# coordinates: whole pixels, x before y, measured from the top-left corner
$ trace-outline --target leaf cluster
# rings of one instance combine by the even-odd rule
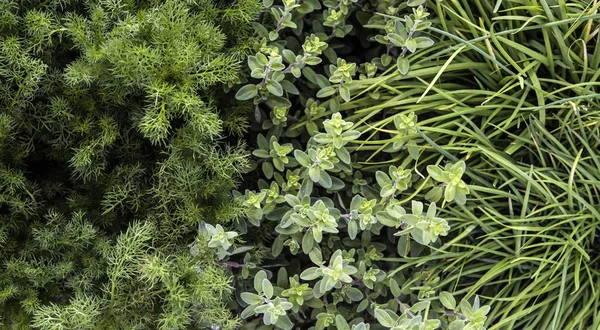
[[[53,0],[37,3],[0,0],[0,133],[0,274],[2,327],[17,329],[176,329],[214,327],[234,330],[240,321],[227,307],[233,290],[226,270],[217,257],[236,243],[217,235],[209,239],[198,233],[198,224],[207,223],[216,230],[229,227],[246,212],[239,202],[234,201],[230,192],[249,168],[247,146],[237,138],[247,132],[252,108],[226,97],[226,92],[243,79],[240,63],[249,55],[255,40],[252,27],[261,10],[259,2],[251,0],[217,3],[213,1],[88,1],[79,3]],[[214,246],[223,250],[215,254]]]

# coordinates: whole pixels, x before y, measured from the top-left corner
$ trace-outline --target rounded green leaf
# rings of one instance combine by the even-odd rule
[[[463,299],[462,299],[459,304],[459,309],[463,314],[472,313],[472,309],[473,309],[471,305],[467,300]]]
[[[285,330],[288,330],[293,328],[293,324],[287,315],[282,315],[284,316],[279,316],[275,324],[278,327]]]
[[[269,299],[271,299],[273,295],[273,287],[270,281],[266,278],[265,277],[262,281],[262,286],[265,296]]]
[[[465,172],[466,166],[465,162],[461,160],[461,161],[458,162],[452,165],[451,169],[454,174],[461,174]]]
[[[386,173],[382,171],[377,171],[376,174],[375,173],[377,183],[381,186],[388,185],[390,185],[392,181]]]
[[[285,65],[282,63],[276,62],[271,64],[271,71],[276,72],[277,72],[281,71],[285,69]],[[274,80],[276,76],[276,75],[274,73],[273,78]],[[277,80],[279,80],[278,78]]]
[[[409,240],[406,236],[402,236],[398,239],[397,248],[397,252],[400,256],[404,257],[408,255],[411,249],[411,245]]]
[[[283,236],[279,235],[274,241],[272,247],[272,255],[275,257],[279,256],[283,250],[283,245],[284,241],[283,240]]]
[[[289,283],[288,280],[288,273],[285,267],[280,267],[279,271],[278,269],[277,280],[277,286],[282,287],[287,287]]]
[[[427,37],[417,37],[415,39],[418,48],[427,48],[433,45],[434,43],[435,42],[431,39]]]
[[[297,150],[294,151],[294,156],[297,161],[303,166],[305,167],[309,167],[311,164],[311,162],[309,156],[303,151],[297,149]]]
[[[435,180],[439,182],[444,182],[443,171],[442,169],[437,166],[433,165],[428,165],[427,167],[427,171],[430,176]]]
[[[416,7],[421,5],[425,3],[427,1],[425,0],[410,0],[407,2],[408,6],[412,7]]]
[[[291,71],[292,75],[296,78],[300,78],[300,77],[302,74],[300,68],[296,66],[292,67]]]
[[[273,164],[275,168],[279,171],[283,171],[284,169],[285,164],[281,159],[277,158],[273,158]],[[272,177],[268,177],[269,179]]]
[[[464,192],[457,190],[456,190],[454,198],[454,201],[459,205],[465,205],[467,200],[466,195]]]
[[[293,29],[297,28],[297,26],[293,21],[285,19],[282,23],[283,26],[288,27]]]
[[[336,322],[335,324],[337,329],[340,330],[349,330],[350,328],[347,322],[344,318],[343,316],[338,314],[337,316],[336,314]]]
[[[267,104],[273,108],[277,107],[281,107],[290,108],[292,105],[290,101],[286,98],[285,97],[277,96],[273,94],[272,94],[268,97],[267,102]]]
[[[394,33],[390,33],[387,35],[389,40],[394,46],[399,47],[403,46],[405,42],[405,38],[404,38],[398,34]],[[387,44],[387,43],[388,42],[384,43]]]
[[[439,297],[440,301],[444,307],[448,309],[453,310],[456,308],[456,301],[452,294],[446,291],[442,291]]]
[[[417,43],[415,39],[413,38],[407,39],[405,47],[412,53],[416,51],[417,47]]]
[[[283,58],[289,63],[295,63],[296,61],[296,55],[291,50],[285,49],[282,52]],[[269,0],[271,1],[273,0]]]
[[[387,185],[382,187],[380,193],[380,197],[382,197],[384,198],[395,194],[396,193],[396,189],[391,185]]]
[[[344,163],[346,164],[350,164],[351,159],[350,154],[346,148],[338,148],[340,149],[336,149],[336,154],[339,159]]]
[[[463,330],[465,325],[465,321],[460,319],[456,319],[458,320],[455,320],[448,325],[448,330]]]
[[[394,324],[395,323],[393,319],[387,311],[380,308],[376,309],[375,310],[375,316],[378,322],[383,326],[389,328],[391,328]]]
[[[265,150],[269,150],[269,143],[263,134],[258,134],[257,139],[257,143],[259,148]],[[268,157],[268,152],[267,155]]]
[[[317,84],[317,75],[315,71],[312,68],[308,67],[304,67],[302,70],[302,75],[309,81],[315,84]]]
[[[328,189],[332,191],[337,191],[342,189],[347,186],[346,185],[342,180],[336,177],[331,177],[332,181],[331,187],[329,188]]]
[[[398,227],[401,223],[399,218],[396,218],[391,215],[387,212],[377,212],[376,216],[377,220],[377,221],[385,226],[392,227]]]
[[[386,54],[385,54],[381,56],[381,63],[382,65],[387,67],[391,63],[392,59],[392,57]]]
[[[330,98],[328,105],[331,111],[334,112],[334,113],[339,111],[340,107],[340,103],[337,98],[332,98],[331,100]]]
[[[269,33],[269,37],[270,41],[274,41],[274,40],[278,39],[279,35],[276,31],[270,31]]]
[[[358,226],[356,222],[357,221],[351,220],[349,224],[348,225],[348,234],[351,239],[355,239],[357,237],[358,231]]]
[[[263,162],[262,166],[262,170],[264,174],[267,179],[271,179],[273,176],[274,170],[272,164],[269,162]]]
[[[318,268],[316,267],[311,267],[305,270],[300,274],[300,278],[307,281],[313,280],[320,277],[321,275]]]
[[[330,84],[328,79],[324,76],[320,74],[317,74],[316,77],[316,82],[319,86],[321,88],[330,87]]]
[[[250,305],[244,309],[240,315],[241,318],[247,318],[255,314],[254,310],[255,308],[255,306]]]
[[[314,238],[316,242],[320,243],[321,242],[323,237],[323,233],[322,232],[318,230],[314,230],[313,233]]]
[[[262,270],[255,275],[254,281],[254,285],[255,291],[259,293],[263,291],[263,287],[262,285],[263,279],[266,279],[267,277],[266,271]]]
[[[402,75],[406,75],[409,71],[410,67],[410,63],[408,59],[405,57],[399,57],[397,61],[397,66],[398,70],[401,74]]]
[[[425,199],[429,200],[430,201],[435,202],[439,201],[442,197],[443,193],[443,189],[440,187],[434,187],[425,195]]]
[[[349,141],[358,139],[361,135],[361,134],[359,131],[355,130],[348,130],[342,134],[344,141]]]
[[[341,86],[339,89],[340,96],[341,96],[344,101],[349,102],[351,98],[350,93],[350,91],[348,87],[346,86]]]
[[[287,93],[295,95],[299,95],[300,93],[299,91],[293,83],[287,80],[282,80],[280,83],[283,88]]]
[[[302,250],[305,254],[309,254],[312,249],[313,249],[314,245],[314,238],[311,231],[315,229],[308,229],[310,230],[306,231],[303,237],[302,242]]]
[[[424,310],[429,307],[430,303],[430,301],[421,301],[416,303],[409,309],[412,311],[416,313],[421,311]]]
[[[330,175],[326,172],[324,171],[320,171],[320,173],[318,183],[323,187],[327,189],[331,188],[332,186],[332,179]]]
[[[317,65],[321,63],[322,62],[321,58],[313,56],[312,56],[305,59],[305,63],[309,65]]]
[[[365,310],[369,305],[369,300],[367,299],[365,299],[361,301],[357,307],[357,312],[361,312]]]
[[[362,300],[364,296],[362,292],[359,289],[351,287],[347,289],[346,293],[350,300],[356,302],[356,301],[360,301]]]
[[[318,134],[318,129],[317,125],[313,122],[311,121],[306,123],[306,131],[312,136]]]
[[[269,158],[270,156],[269,154],[266,150],[262,149],[257,149],[252,152],[253,155],[258,157],[261,158]]]
[[[297,196],[289,194],[286,194],[284,198],[289,205],[293,207],[293,206],[300,205],[301,203],[301,201]]]
[[[237,100],[248,100],[254,98],[258,93],[258,91],[256,85],[248,84],[239,89],[235,96]]]
[[[280,84],[280,83],[274,80],[268,80],[266,84],[267,90],[272,94],[276,96],[282,96],[283,94],[283,88]]]
[[[260,63],[256,56],[248,56],[248,65],[251,70],[264,69],[264,65]]]
[[[312,181],[314,182],[318,182],[320,179],[321,175],[321,171],[316,167],[310,167],[309,170],[309,175]]]
[[[314,264],[319,265],[323,264],[323,260],[321,251],[318,247],[312,249],[309,254],[309,258]]]
[[[334,87],[330,86],[327,86],[322,88],[317,92],[316,96],[319,98],[324,98],[330,96],[334,94],[336,90]]]
[[[451,184],[451,185],[446,186],[444,193],[444,198],[446,202],[449,202],[453,200],[455,196],[456,188],[456,186]]]
[[[306,177],[303,181],[299,192],[300,196],[309,196],[311,193],[313,189],[313,181],[307,178]]]
[[[240,295],[241,299],[246,303],[250,305],[252,305],[257,304],[261,302],[261,299],[259,295],[248,292],[242,292]]]
[[[396,280],[392,278],[392,279],[389,280],[389,284],[390,290],[393,296],[395,297],[399,297],[401,294],[401,290]]]
[[[410,140],[407,145],[407,147],[410,157],[416,160],[419,156],[419,148],[414,140]]]

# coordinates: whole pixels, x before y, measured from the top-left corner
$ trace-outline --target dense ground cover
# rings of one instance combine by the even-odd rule
[[[346,328],[344,320],[359,329],[364,323],[397,329],[447,328],[458,329],[593,329],[599,326],[597,231],[598,214],[598,120],[596,84],[600,52],[596,46],[597,3],[589,2],[554,2],[415,1],[358,3],[325,1],[322,19],[299,6],[289,32],[269,33],[270,44],[247,62],[259,84],[244,86],[237,95],[241,100],[250,97],[272,118],[262,123],[266,138],[259,137],[256,152],[265,180],[260,189],[246,195],[249,201],[263,200],[254,222],[263,228],[275,226],[276,238],[262,240],[277,256],[283,250],[283,256],[262,265],[273,274],[276,295],[291,301],[289,315],[295,325]],[[257,324],[273,322],[266,315],[271,297],[259,286],[240,286],[242,304],[251,306],[241,316],[258,316]],[[290,102],[288,107],[277,97],[283,94],[268,84],[278,80]],[[271,172],[281,156],[288,165],[279,177]],[[301,281],[286,282],[291,270]],[[453,302],[459,298],[476,303],[461,302],[457,311]],[[314,35],[329,45],[315,46]],[[291,121],[273,120],[285,113]],[[324,64],[312,60],[322,52]],[[299,101],[305,108],[304,113],[295,106]],[[305,304],[295,300],[300,291]],[[289,290],[303,284],[303,291]],[[279,23],[266,28],[278,30]],[[490,306],[479,309],[480,301]],[[355,51],[359,41],[363,51]]]
[[[0,80],[1,124],[0,325],[8,329],[396,329],[594,329],[600,328],[600,276],[597,226],[600,221],[600,144],[598,14],[597,1],[343,0],[221,1],[69,2],[20,3],[0,1]]]
[[[253,43],[251,23],[262,8],[251,0],[222,5],[211,1],[151,1],[145,2],[73,1],[18,2],[0,0],[0,124],[1,156],[0,177],[0,323],[8,329],[148,329],[203,328],[215,323],[232,330],[239,321],[225,306],[232,290],[228,274],[216,264],[204,243],[191,250],[190,245],[197,239],[199,221],[224,224],[242,215],[228,193],[235,188],[241,173],[247,168],[247,153],[238,141],[247,124],[244,107],[235,105],[222,91],[239,82],[240,64]]]

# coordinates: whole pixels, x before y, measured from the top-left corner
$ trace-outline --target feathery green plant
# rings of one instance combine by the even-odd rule
[[[200,224],[205,222],[222,229],[243,215],[244,209],[230,194],[249,165],[244,143],[236,140],[247,131],[249,108],[224,96],[241,78],[240,62],[248,55],[254,41],[252,25],[262,8],[255,0],[239,0],[227,4],[206,0],[191,2],[178,0],[131,2],[94,1],[82,3],[51,1],[31,4],[0,0],[0,172],[0,316],[3,329],[177,329],[215,327],[234,330],[240,321],[227,307],[233,290],[224,266],[217,263],[218,255],[212,248],[214,240],[197,231]],[[239,238],[229,244],[240,245]]]

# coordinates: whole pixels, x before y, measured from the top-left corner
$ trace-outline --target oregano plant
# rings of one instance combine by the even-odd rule
[[[367,329],[373,325],[396,329],[432,329],[473,325],[483,329],[483,324],[469,321],[456,309],[446,309],[440,302],[440,277],[429,278],[425,270],[402,270],[396,259],[408,257],[425,257],[441,246],[452,227],[452,221],[444,218],[443,205],[421,191],[441,178],[429,172],[432,157],[423,155],[425,139],[415,112],[400,112],[384,120],[389,127],[372,129],[370,117],[354,115],[353,94],[362,82],[386,70],[400,70],[407,74],[400,62],[434,44],[423,32],[429,26],[427,9],[422,3],[401,1],[381,15],[378,8],[364,2],[342,0],[319,3],[308,1],[265,2],[266,20],[256,30],[264,37],[255,47],[256,53],[248,57],[249,82],[239,88],[236,97],[243,101],[252,101],[255,107],[256,148],[254,153],[259,180],[243,194],[235,193],[246,208],[247,219],[240,219],[239,230],[256,243],[263,241],[269,247],[260,252],[253,252],[243,261],[256,260],[257,268],[240,272],[230,266],[239,292],[238,302],[245,308],[242,316],[250,328]],[[339,40],[352,37],[354,33],[376,33],[381,30],[387,31],[384,54],[359,66],[351,55],[345,58],[335,52],[343,48]],[[459,203],[462,196],[449,198],[444,203]],[[398,56],[399,67],[390,66],[392,56]],[[459,168],[461,163],[448,162],[448,167]],[[441,183],[436,189],[447,189],[448,183]],[[253,277],[254,289],[247,287]],[[373,40],[379,41],[381,36],[373,35]],[[402,24],[394,17],[404,17]],[[460,184],[453,176],[453,185]]]

